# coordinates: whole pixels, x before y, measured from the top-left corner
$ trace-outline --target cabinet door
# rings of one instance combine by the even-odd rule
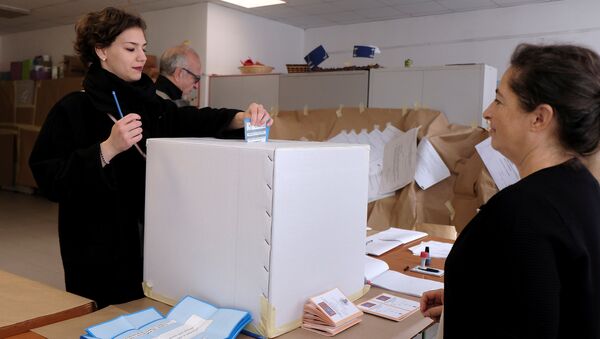
[[[346,107],[358,107],[360,104],[367,105],[368,95],[368,71],[348,71],[346,72],[330,72],[307,74],[285,74],[280,76],[279,93],[279,98],[280,110],[296,110],[303,109],[306,105],[309,109],[332,108],[336,108],[343,104]]]
[[[423,70],[403,70],[372,70],[370,77],[369,102],[369,107],[378,108],[406,108],[414,107],[416,104],[421,105],[423,98],[422,94],[423,84]]]
[[[478,125],[482,124],[482,105],[484,84],[483,81],[483,73],[482,64],[474,67],[458,67],[454,69],[442,69],[427,71],[424,72],[423,95],[423,105],[443,112],[451,123],[466,125]]]
[[[208,105],[217,108],[227,108],[242,107],[243,99],[243,89],[242,78],[238,76],[227,76],[219,77],[211,76],[209,82],[209,100]]]
[[[250,103],[255,102],[263,105],[267,110],[271,111],[278,108],[279,80],[279,75],[257,75],[255,76],[242,76],[242,81],[243,101],[241,102],[242,106],[232,106],[235,108],[246,109]]]
[[[278,107],[278,96],[279,78],[277,74],[271,74],[269,75],[263,75],[215,76],[210,78],[209,106],[219,108],[235,108],[243,110],[247,108],[250,103],[254,102],[262,104],[268,110]]]

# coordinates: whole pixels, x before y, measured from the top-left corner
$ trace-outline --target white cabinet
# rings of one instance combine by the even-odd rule
[[[261,103],[268,109],[289,110],[337,108],[341,105],[345,107],[357,107],[361,105],[376,108],[426,107],[442,111],[451,123],[466,125],[478,124],[483,126],[482,112],[494,99],[497,80],[497,70],[490,66],[481,64],[451,66],[375,69],[368,71],[348,71],[255,75],[210,76],[209,106],[245,109],[251,101]]]
[[[280,110],[296,110],[303,109],[306,105],[309,109],[332,108],[336,108],[342,105],[346,107],[357,107],[361,104],[366,106],[368,98],[368,71],[340,71],[338,72],[324,72],[289,74],[282,74],[280,77],[279,90],[279,98]]]
[[[268,110],[278,107],[279,74],[262,74],[260,75],[241,75],[219,76],[211,76],[209,86],[209,106],[217,108],[229,108],[246,109],[250,103],[254,102],[262,104]]]
[[[482,112],[494,99],[497,79],[497,70],[490,66],[482,64],[445,66],[435,67],[378,69],[371,71],[370,76],[369,107],[390,108],[412,107],[416,104],[422,107],[427,107],[442,111],[451,123],[466,125],[478,124],[483,125]]]

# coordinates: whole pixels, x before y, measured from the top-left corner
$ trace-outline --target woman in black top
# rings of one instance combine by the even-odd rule
[[[600,57],[589,49],[567,45],[538,46],[524,44],[517,47],[511,58],[511,65],[504,75],[497,90],[496,100],[484,111],[484,117],[489,121],[492,146],[516,164],[522,179],[493,196],[459,235],[446,262],[445,290],[430,291],[421,298],[421,310],[426,317],[439,318],[443,307],[442,338],[600,338],[600,188],[598,182],[577,158],[597,152],[600,135]]]
[[[83,83],[84,91],[69,94],[60,100],[51,110],[41,130],[31,155],[29,163],[41,192],[59,204],[59,238],[67,291],[95,300],[99,307],[124,302],[143,297],[142,285],[142,253],[145,177],[145,140],[152,137],[186,136],[241,137],[244,117],[250,117],[254,124],[263,124],[271,118],[261,105],[251,104],[247,113],[238,110],[185,107],[179,109],[171,102],[156,96],[153,81],[141,71],[145,62],[145,23],[141,18],[114,8],[107,8],[83,17],[76,26],[77,38],[74,46],[80,57],[89,68]],[[114,96],[118,97],[119,110]]]

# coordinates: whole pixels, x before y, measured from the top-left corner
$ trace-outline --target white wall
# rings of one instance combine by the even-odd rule
[[[167,48],[187,40],[199,54],[204,63],[203,74],[238,74],[239,60],[249,56],[268,65],[274,66],[276,72],[285,72],[285,63],[296,63],[302,61],[304,42],[304,30],[209,3],[194,5],[163,10],[140,13],[147,24],[148,53],[159,56]],[[54,63],[60,62],[65,54],[74,54],[72,45],[75,38],[74,24],[46,29],[7,35],[0,37],[0,70],[8,71],[10,61],[27,59],[39,54],[50,54]],[[201,85],[200,106],[207,102],[207,77],[203,77]]]
[[[75,38],[74,23],[73,25],[59,26],[45,29],[12,34],[0,37],[0,66],[0,70],[7,71],[10,69],[10,61],[30,59],[35,56],[45,54],[50,55],[55,64],[63,60],[63,55],[71,55],[75,54],[72,47]]]
[[[262,18],[210,3],[208,3],[207,51],[206,73],[213,74],[239,74],[237,67],[241,66],[240,61],[250,57],[267,65],[275,67],[274,72],[286,72],[285,63],[297,63],[303,61],[304,41],[304,30],[299,28]]]
[[[186,40],[189,40],[191,46],[201,55],[206,41],[206,27],[205,23],[206,11],[206,4],[199,4],[182,7],[141,13],[147,25],[146,35],[148,43],[148,53],[160,56],[165,49],[181,43]]]
[[[305,39],[305,54],[322,43],[330,56],[320,67],[341,67],[346,62],[357,65],[376,63],[386,67],[403,67],[404,59],[411,58],[416,66],[428,66],[455,63],[486,63],[497,68],[500,76],[505,70],[514,47],[521,42],[568,42],[584,44],[600,53],[600,21],[597,16],[600,11],[600,0],[565,0],[546,3],[433,16],[402,19],[378,22],[310,29],[306,30]],[[352,58],[352,49],[355,44],[377,45],[383,52],[374,59]]]

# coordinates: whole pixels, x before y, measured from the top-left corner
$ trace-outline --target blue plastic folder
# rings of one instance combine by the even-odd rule
[[[329,57],[327,53],[322,45],[319,45],[319,46],[312,50],[309,54],[304,57],[304,59],[311,69],[315,68],[325,60]]]
[[[211,339],[235,338],[252,319],[250,314],[246,311],[223,308],[219,308],[190,296],[183,298],[164,318],[155,308],[149,308],[132,314],[124,315],[86,329],[87,334],[80,337],[83,339],[116,338],[116,339],[133,338],[139,339],[154,338],[164,335],[170,338],[184,338],[197,337]]]
[[[353,51],[353,57],[372,58],[376,55],[374,54],[379,53],[379,49],[377,47],[373,46],[355,45]]]

